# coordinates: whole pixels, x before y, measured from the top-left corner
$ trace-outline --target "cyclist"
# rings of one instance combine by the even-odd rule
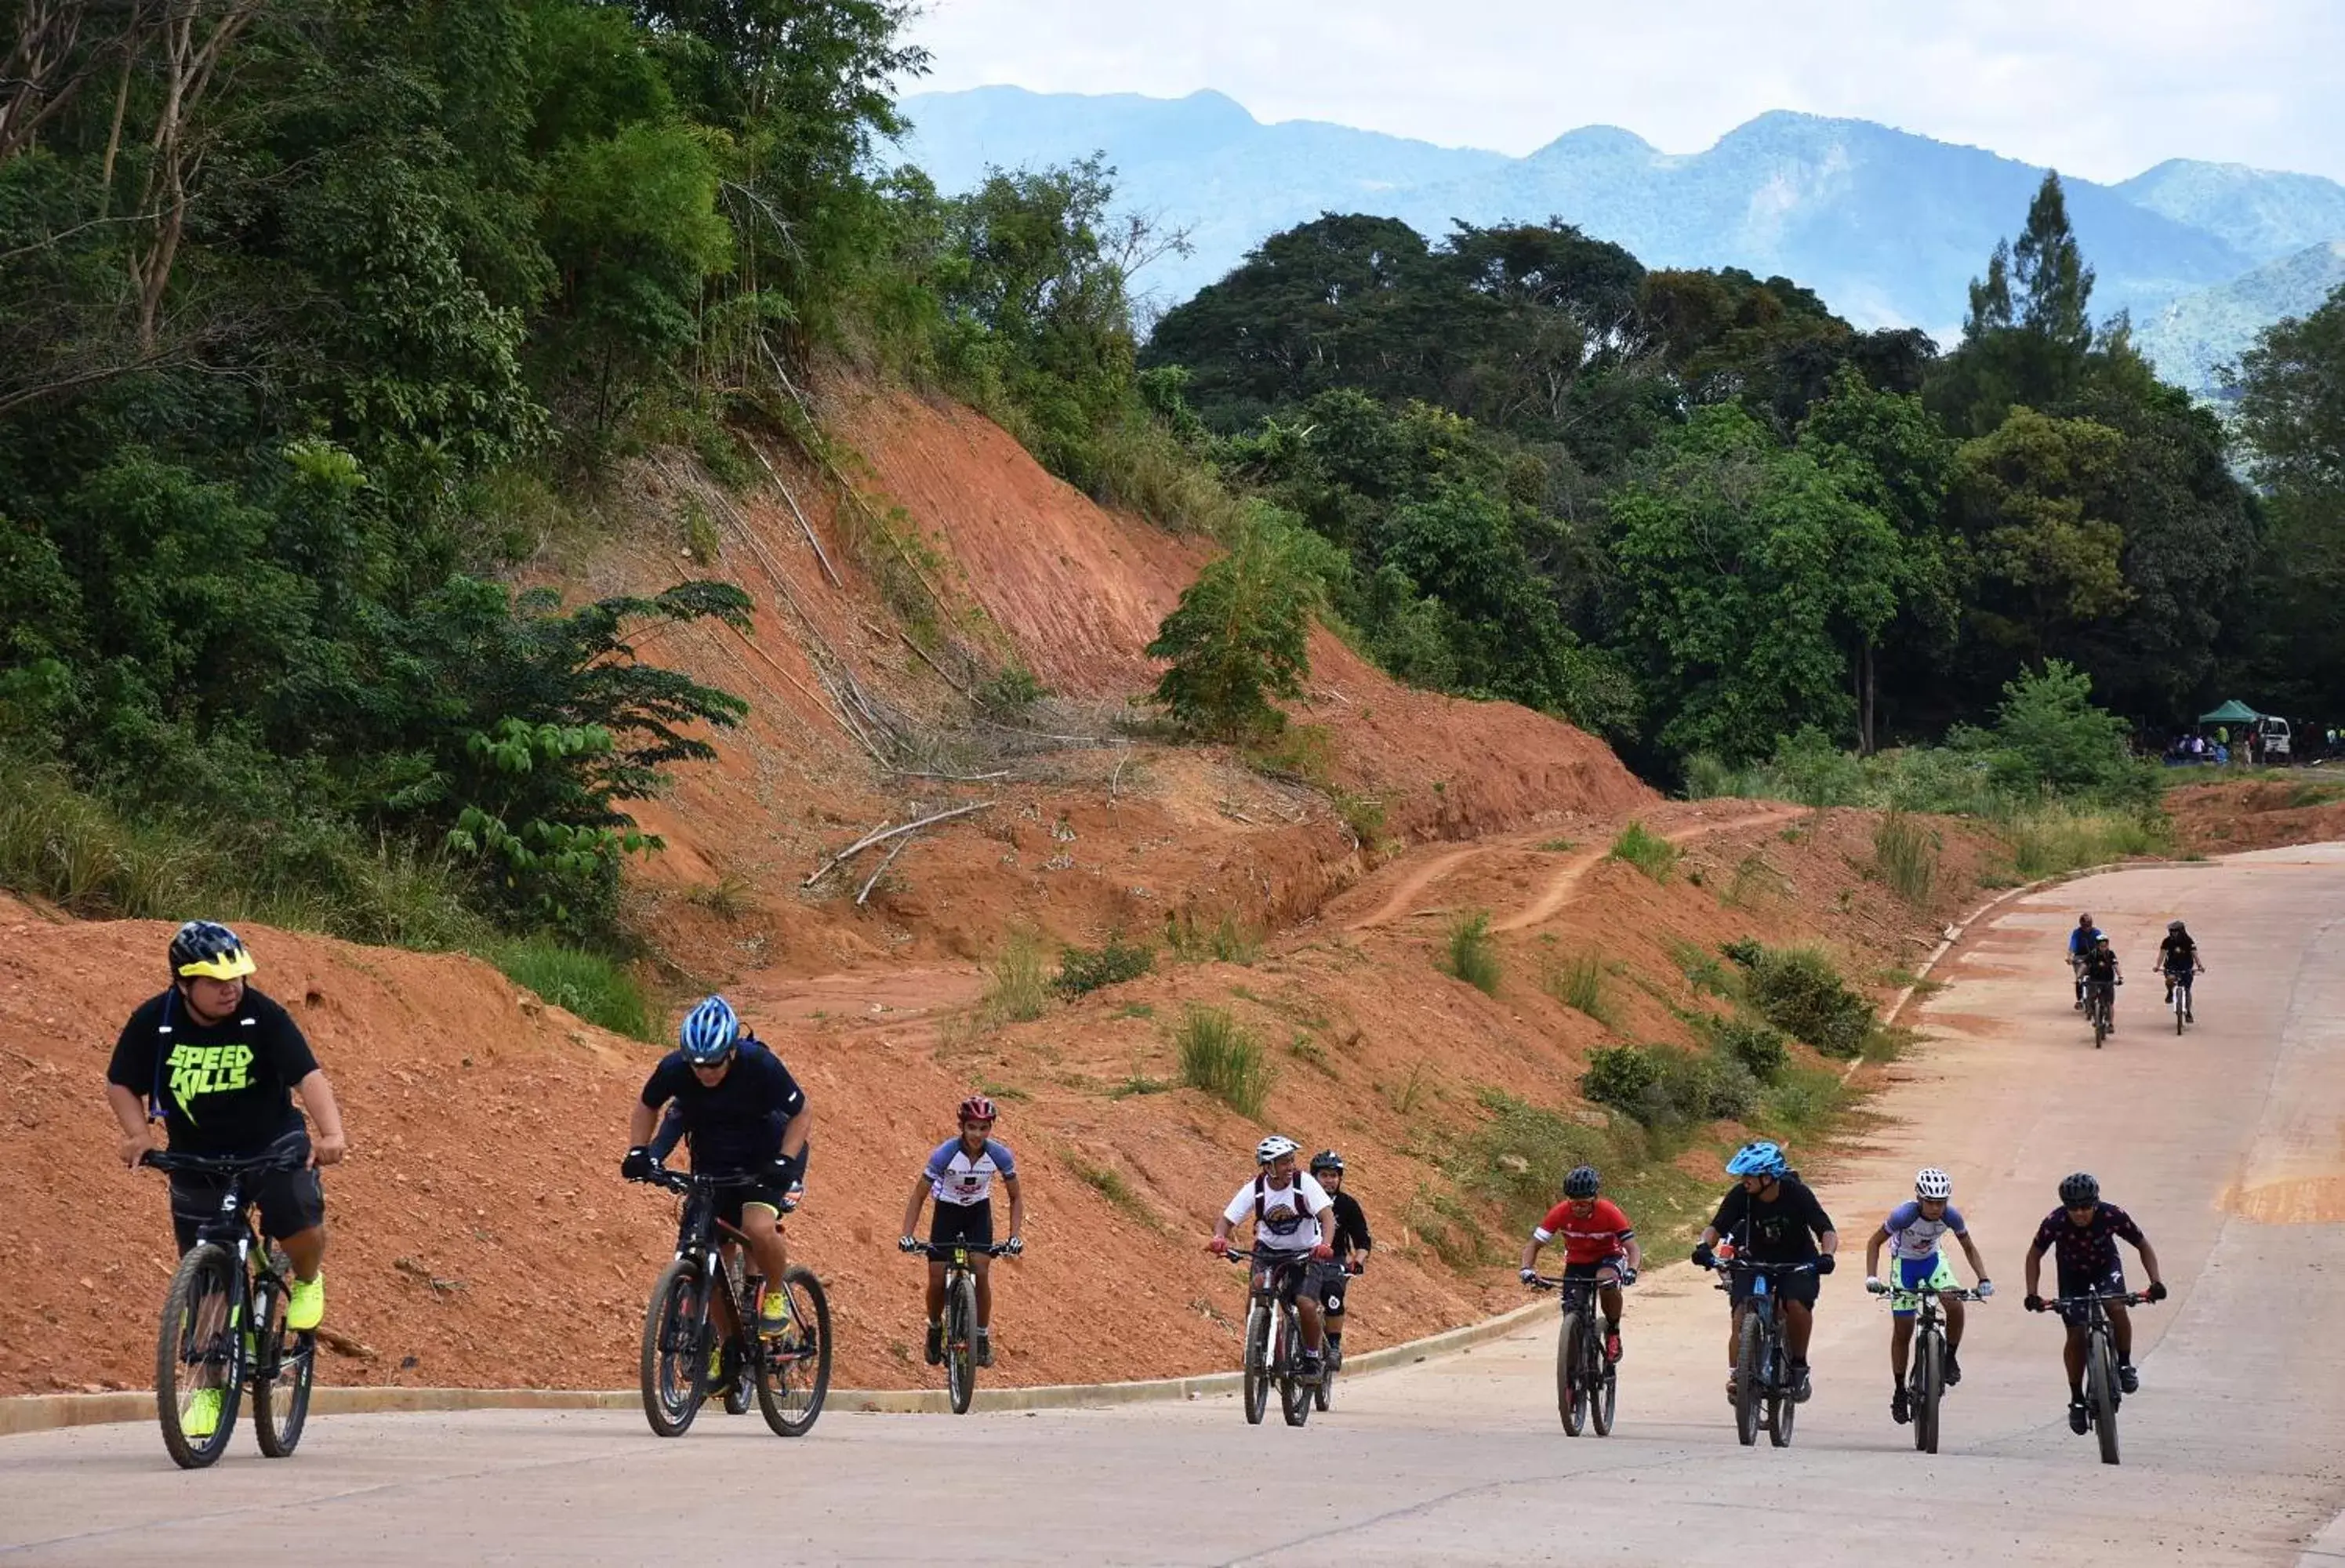
[[[2085,1005],[2086,992],[2084,970],[2085,960],[2101,936],[2090,913],[2080,914],[2077,926],[2070,932],[2067,941],[2067,955],[2075,984],[2075,1010],[2082,1011]]]
[[[2080,967],[2080,976],[2089,995],[2097,996],[2101,1000],[2109,1032],[2115,1032],[2114,1008],[2115,988],[2123,982],[2121,966],[2106,934],[2096,934],[2093,946],[2085,956]]]
[[[1713,1248],[1722,1238],[1734,1244],[1733,1262],[1814,1263],[1812,1272],[1790,1273],[1770,1280],[1770,1291],[1781,1301],[1796,1399],[1803,1403],[1812,1394],[1807,1356],[1821,1276],[1833,1271],[1840,1237],[1814,1193],[1790,1169],[1782,1148],[1771,1140],[1756,1140],[1742,1147],[1727,1163],[1727,1172],[1741,1179],[1727,1194],[1693,1249],[1692,1261],[1707,1270],[1717,1262]],[[1731,1327],[1728,1351],[1730,1370],[1734,1366],[1741,1319],[1748,1313],[1751,1275],[1730,1264]],[[1727,1382],[1730,1400],[1736,1394],[1732,1371]]]
[[[898,1247],[906,1252],[919,1251],[920,1245],[914,1234],[924,1199],[932,1196],[936,1205],[929,1245],[987,1248],[993,1244],[991,1187],[998,1178],[1010,1199],[1008,1251],[1022,1252],[1022,1199],[1010,1150],[990,1136],[998,1115],[994,1101],[980,1093],[965,1098],[958,1108],[959,1135],[933,1150],[914,1184],[907,1205]],[[969,1265],[975,1277],[977,1316],[975,1359],[980,1368],[992,1365],[990,1257],[972,1256]],[[926,1299],[928,1320],[925,1356],[929,1366],[943,1361],[942,1319],[947,1266],[943,1259],[930,1258]]]
[[[2169,922],[2167,934],[2159,946],[2159,964],[2166,981],[2165,1003],[2171,1006],[2178,985],[2182,990],[2185,1022],[2196,1022],[2191,1009],[2193,980],[2196,974],[2205,972],[2195,942],[2182,920],[2177,919]]]
[[[1956,1281],[1940,1249],[1940,1239],[1950,1232],[1962,1246],[1982,1297],[1993,1296],[1993,1285],[1960,1212],[1951,1206],[1952,1181],[1945,1170],[1928,1167],[1916,1174],[1914,1199],[1893,1209],[1868,1240],[1866,1253],[1867,1290],[1883,1288],[1876,1268],[1883,1244],[1892,1244],[1896,1273],[1886,1288],[1908,1292],[1922,1289],[1942,1293],[1956,1289]],[[1893,1309],[1893,1419],[1902,1425],[1911,1419],[1906,1378],[1915,1310],[1911,1306]],[[1964,1333],[1964,1315],[1962,1300],[1941,1294],[1946,1326],[1945,1386],[1952,1387],[1962,1381],[1957,1352]]]
[[[1613,1362],[1621,1360],[1622,1286],[1633,1284],[1641,1265],[1640,1248],[1628,1217],[1614,1202],[1600,1197],[1600,1175],[1594,1168],[1584,1165],[1573,1168],[1563,1180],[1563,1196],[1531,1232],[1519,1260],[1519,1276],[1527,1286],[1537,1282],[1536,1263],[1541,1249],[1559,1235],[1565,1240],[1565,1280],[1589,1279],[1599,1283],[1599,1301],[1605,1317],[1605,1354]]]
[[[334,1092],[299,1028],[281,1006],[245,982],[257,966],[239,936],[225,925],[197,919],[181,926],[168,946],[168,988],[137,1007],[119,1033],[107,1072],[107,1097],[121,1129],[120,1157],[133,1169],[157,1146],[152,1123],[162,1121],[171,1151],[207,1157],[307,1158],[301,1169],[268,1172],[244,1188],[249,1199],[259,1206],[264,1233],[283,1246],[294,1271],[286,1304],[286,1327],[298,1332],[317,1329],[323,1316],[324,1199],[317,1168],[340,1162],[348,1148]],[[182,1254],[197,1245],[198,1226],[218,1214],[223,1178],[176,1171],[168,1179],[175,1238]],[[217,1388],[198,1391],[180,1424],[189,1439],[207,1439],[218,1430],[222,1396]],[[312,1140],[295,1098],[317,1128]]]
[[[1329,1271],[1320,1286],[1326,1341],[1330,1354],[1340,1363],[1348,1277],[1364,1272],[1373,1240],[1363,1210],[1357,1200],[1342,1189],[1345,1166],[1338,1151],[1331,1148],[1314,1156],[1308,1168],[1311,1176],[1331,1198],[1334,1212],[1332,1237],[1337,1270]]]
[[[2026,1258],[2024,1304],[2028,1311],[2044,1311],[2047,1304],[2039,1292],[2041,1261],[2046,1250],[2055,1250],[2058,1296],[2122,1295],[2127,1290],[2117,1242],[2121,1238],[2135,1247],[2149,1277],[2147,1299],[2162,1301],[2167,1295],[2155,1251],[2135,1221],[2118,1207],[2101,1201],[2098,1181],[2089,1173],[2076,1172],[2061,1180],[2059,1190],[2060,1205],[2043,1220]],[[2083,1391],[2087,1337],[2086,1308],[2076,1306],[2060,1309],[2067,1331],[2063,1355],[2071,1392],[2068,1421],[2074,1432],[2083,1434],[2090,1428]],[[2132,1328],[2128,1310],[2122,1301],[2104,1302],[2115,1339],[2120,1389],[2129,1394],[2137,1391],[2138,1379],[2131,1361]]]
[[[673,1102],[681,1112],[695,1172],[715,1175],[757,1175],[759,1181],[720,1193],[717,1219],[742,1232],[767,1285],[759,1313],[759,1331],[777,1334],[789,1329],[788,1292],[781,1284],[788,1261],[779,1221],[789,1189],[802,1179],[810,1114],[803,1090],[777,1056],[749,1037],[731,1005],[714,994],[695,1006],[679,1027],[679,1047],[663,1057],[647,1079],[630,1118],[630,1145],[620,1171],[628,1180],[650,1179],[661,1168],[648,1143],[663,1108]]]
[[[1207,1249],[1218,1256],[1228,1252],[1233,1228],[1251,1219],[1254,1224],[1254,1270],[1284,1302],[1297,1305],[1305,1344],[1298,1371],[1305,1381],[1315,1378],[1320,1371],[1324,1319],[1318,1293],[1303,1287],[1316,1284],[1323,1271],[1311,1266],[1326,1264],[1335,1256],[1331,1234],[1335,1222],[1334,1202],[1313,1177],[1296,1168],[1297,1143],[1283,1136],[1270,1135],[1256,1147],[1257,1175],[1239,1189],[1218,1219]]]

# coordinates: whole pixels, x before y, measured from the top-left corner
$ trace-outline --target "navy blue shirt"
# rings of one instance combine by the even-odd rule
[[[725,1077],[713,1087],[703,1085],[680,1050],[669,1052],[654,1069],[641,1094],[642,1104],[655,1109],[673,1101],[683,1118],[685,1132],[691,1141],[694,1169],[707,1173],[731,1173],[752,1169],[779,1157],[784,1126],[807,1105],[804,1093],[786,1067],[762,1043],[744,1041]]]

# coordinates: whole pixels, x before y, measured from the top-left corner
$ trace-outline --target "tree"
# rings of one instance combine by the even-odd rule
[[[2286,703],[2301,713],[2331,713],[2345,683],[2345,288],[2308,317],[2283,320],[2263,332],[2228,381],[2249,467],[2268,500],[2268,521],[2251,594],[2255,634],[2241,673],[2266,693],[2266,703]]]
[[[1976,438],[1994,429],[2015,404],[2059,413],[2085,383],[2096,337],[2088,311],[2095,273],[2085,262],[2068,218],[2063,187],[2056,172],[2049,172],[2032,200],[2016,243],[1998,242],[1984,278],[1973,281],[1963,341],[1933,378],[1927,392],[1931,406],[1957,435]]]
[[[1979,637],[2006,658],[2024,662],[2071,648],[2078,627],[2116,616],[2132,597],[2120,565],[2124,536],[2114,511],[2125,440],[2117,430],[2091,420],[2056,419],[2017,406],[1995,431],[1959,447],[1954,489],[1955,517],[1977,566],[1979,589],[1970,620]]]
[[[1282,730],[1286,718],[1271,699],[1298,697],[1308,669],[1307,641],[1314,612],[1325,601],[1324,573],[1332,568],[1327,546],[1266,508],[1254,513],[1228,552],[1206,566],[1163,622],[1146,654],[1170,663],[1155,689],[1155,699],[1183,728],[1205,737],[1239,742]]]

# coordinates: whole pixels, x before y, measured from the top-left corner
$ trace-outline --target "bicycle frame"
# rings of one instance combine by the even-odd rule
[[[232,1295],[226,1329],[230,1334],[230,1385],[274,1380],[281,1368],[280,1347],[272,1334],[264,1345],[256,1334],[248,1349],[244,1333],[254,1324],[266,1321],[271,1299],[289,1292],[290,1280],[277,1270],[259,1228],[256,1204],[246,1194],[247,1182],[259,1176],[303,1168],[307,1162],[298,1158],[278,1157],[261,1160],[175,1154],[168,1151],[149,1151],[141,1163],[162,1171],[219,1176],[226,1180],[215,1215],[197,1226],[196,1245],[216,1244],[228,1249],[234,1261]]]

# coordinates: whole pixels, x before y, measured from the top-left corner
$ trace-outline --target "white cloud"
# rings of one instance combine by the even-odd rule
[[[1042,91],[1179,95],[1208,86],[1229,93],[1265,120],[1315,117],[1450,144],[1525,152],[1581,124],[1621,124],[1670,151],[1696,152],[1754,115],[1774,107],[1869,118],[2108,181],[2178,155],[2345,177],[2345,93],[2337,89],[2338,61],[2345,60],[2345,6],[2337,0],[931,0],[914,35],[935,53],[934,89],[1007,82]]]

